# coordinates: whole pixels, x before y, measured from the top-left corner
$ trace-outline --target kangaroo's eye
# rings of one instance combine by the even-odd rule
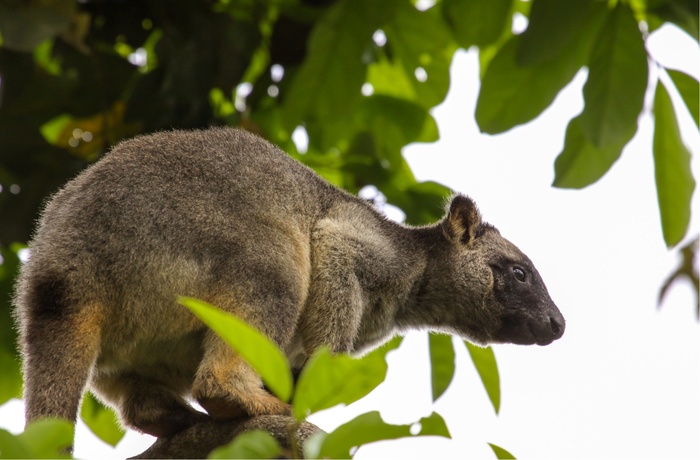
[[[526,277],[525,272],[522,268],[518,267],[514,267],[512,270],[514,276],[518,281],[523,282],[524,282]]]

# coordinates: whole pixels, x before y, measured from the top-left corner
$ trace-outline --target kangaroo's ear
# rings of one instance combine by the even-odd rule
[[[450,241],[471,246],[477,235],[478,230],[482,225],[482,220],[481,215],[475,203],[467,196],[458,194],[453,197],[451,201],[445,218],[442,224],[445,234]]]

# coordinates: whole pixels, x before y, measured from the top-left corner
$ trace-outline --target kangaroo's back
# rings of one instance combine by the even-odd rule
[[[150,366],[159,361],[162,348],[201,348],[201,324],[176,302],[176,295],[189,295],[220,303],[236,285],[245,291],[245,280],[255,276],[273,281],[281,274],[302,290],[310,275],[298,269],[308,255],[311,226],[333,201],[350,197],[328,184],[304,166],[259,137],[240,130],[217,128],[208,130],[165,132],[126,140],[60,190],[46,206],[33,239],[30,260],[21,268],[15,300],[24,364],[27,421],[48,415],[75,420],[80,399],[90,378],[99,380],[101,369],[120,372],[124,362],[147,373]],[[164,362],[172,364],[172,380],[192,378],[180,376],[180,366],[187,366],[187,375],[195,371],[200,355],[162,356]],[[262,240],[270,250],[259,250],[256,243]],[[137,360],[138,356],[153,356],[152,362]],[[274,292],[274,281],[267,288]]]

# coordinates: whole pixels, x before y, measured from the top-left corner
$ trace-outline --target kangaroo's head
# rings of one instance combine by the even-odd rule
[[[445,218],[438,224],[444,238],[438,262],[443,275],[439,288],[443,292],[434,299],[450,310],[448,325],[440,328],[458,334],[476,343],[506,343],[547,345],[564,335],[565,320],[550,296],[542,279],[530,259],[513,244],[504,238],[496,228],[482,221],[480,214],[474,202],[466,196],[456,195],[451,201]]]

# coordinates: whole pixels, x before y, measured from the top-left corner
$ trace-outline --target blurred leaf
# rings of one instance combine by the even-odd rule
[[[323,431],[318,431],[307,438],[302,447],[303,449],[303,458],[308,459],[315,459],[320,458],[319,456],[320,450],[328,435],[329,434]]]
[[[699,17],[700,13],[698,1],[694,0],[647,0],[648,7],[647,12],[676,25],[689,34],[694,40],[698,41],[699,29]]]
[[[120,440],[124,437],[125,433],[120,426],[116,415],[113,410],[105,406],[89,392],[84,395],[82,403],[80,416],[83,421],[88,427],[99,439],[112,446],[116,446]]]
[[[125,94],[127,103],[124,119],[128,122],[139,122],[145,132],[174,128],[199,128],[219,123],[214,114],[209,99],[211,88],[219,88],[226,94],[230,94],[241,81],[261,41],[261,32],[258,24],[251,19],[239,18],[224,11],[217,11],[211,2],[181,2],[176,9],[168,3],[145,3],[139,20],[155,21],[156,26],[142,45],[147,57],[146,65],[138,69],[138,78],[133,79],[133,87]],[[117,23],[113,25],[120,34],[124,24]],[[115,11],[105,14],[107,20],[116,15]],[[131,8],[141,4],[137,1]]]
[[[235,97],[230,100],[220,88],[213,88],[209,94],[209,99],[214,113],[217,118],[225,119],[235,114],[236,110],[234,103]]]
[[[408,2],[399,2],[391,21],[384,25],[383,29],[387,37],[387,45],[392,51],[394,60],[403,66],[417,97],[414,101],[428,109],[442,102],[447,94],[450,80],[449,69],[454,49],[451,45],[450,35],[446,30],[444,22],[431,11],[419,11]],[[421,68],[424,72],[425,80],[419,77]]]
[[[2,369],[2,377],[0,377],[0,406],[11,399],[21,397],[22,382],[19,359],[16,353],[7,349],[0,349],[0,369]],[[12,323],[7,324],[0,324],[1,328],[11,327]]]
[[[341,186],[351,193],[356,193],[363,187],[367,185],[374,185],[381,189],[386,182],[393,176],[402,165],[404,159],[394,150],[387,150],[385,146],[378,145],[378,140],[368,128],[357,133],[343,155],[343,161],[342,168],[344,175]]]
[[[491,347],[482,348],[465,341],[465,344],[488,395],[496,413],[498,414],[500,409],[500,379],[497,365],[494,353]]]
[[[495,56],[502,47],[507,42],[513,37],[512,20],[516,14],[524,17],[529,18],[532,1],[512,1],[511,9],[508,15],[509,19],[508,26],[503,28],[502,32],[498,39],[493,43],[487,46],[482,46],[478,48],[479,58],[479,75],[482,81],[487,69]]]
[[[685,278],[690,282],[695,294],[696,319],[700,321],[700,302],[698,302],[700,295],[700,278],[695,261],[698,252],[699,238],[697,237],[683,247],[680,251],[682,259],[678,268],[669,276],[660,289],[657,302],[657,305],[660,309],[665,296],[672,285],[679,280]]]
[[[15,243],[11,248],[0,246],[0,367],[2,375],[0,379],[0,405],[13,398],[20,398],[22,382],[20,367],[20,359],[17,352],[17,330],[13,327],[15,323],[12,314],[13,308],[11,302],[15,277],[19,268],[19,260],[16,252],[24,246]]]
[[[654,116],[655,120],[653,146],[656,186],[664,240],[669,248],[679,243],[685,235],[690,221],[692,196],[696,183],[691,171],[691,155],[681,139],[673,106],[670,98],[662,82],[658,81],[654,101]]]
[[[34,458],[63,458],[69,455],[63,454],[63,450],[72,444],[74,433],[74,428],[71,423],[64,420],[48,419],[33,421],[26,427],[24,432],[17,436],[31,449]]]
[[[0,458],[5,459],[17,459],[34,458],[30,452],[19,439],[9,432],[3,429],[0,429]]]
[[[511,453],[504,449],[496,445],[489,443],[488,443],[491,448],[498,459],[505,459],[503,460],[515,459],[515,457]]]
[[[444,0],[442,4],[443,14],[460,46],[467,49],[473,45],[481,47],[494,43],[502,34],[504,29],[510,26],[512,0]]]
[[[581,114],[570,121],[566,131],[565,144],[563,150],[555,160],[555,178],[552,186],[563,188],[583,188],[599,180],[619,158],[626,143],[633,137],[636,130],[636,124],[626,137],[619,140],[617,144],[598,148],[586,139],[581,127]]]
[[[66,126],[72,122],[73,118],[67,114],[62,114],[43,124],[40,128],[40,132],[46,141],[52,144],[63,143],[59,141]],[[66,146],[67,142],[65,142]]]
[[[375,95],[393,96],[393,97],[421,103],[417,94],[414,81],[415,76],[407,72],[404,66],[400,63],[394,62],[383,56],[379,56],[377,60],[369,65],[367,71],[367,82],[372,85]]]
[[[74,430],[72,424],[68,421],[56,419],[41,419],[28,424],[24,432],[15,436],[4,430],[0,430],[0,458],[71,458],[64,450],[72,445]]]
[[[445,200],[453,191],[441,184],[432,181],[416,182],[412,176],[406,179],[408,183],[392,183],[382,187],[382,191],[390,202],[403,210],[406,215],[406,223],[413,225],[424,225],[433,223],[441,218],[443,214]]]
[[[96,50],[85,53],[79,51],[62,40],[55,40],[52,49],[52,53],[61,63],[61,75],[62,79],[72,84],[72,90],[68,96],[63,102],[60,113],[67,113],[77,118],[85,118],[109,111],[116,104],[122,101],[132,82],[138,77],[138,67],[130,63],[128,59],[113,52],[100,52]]]
[[[645,92],[647,88],[648,72],[647,55],[643,39],[637,22],[631,10],[623,3],[619,2],[609,15],[599,34],[591,52],[588,79],[583,89],[585,109],[581,115],[579,123],[585,138],[598,148],[605,148],[619,145],[623,139],[628,139],[629,133],[636,129],[637,120],[643,105]]]
[[[556,57],[563,53],[567,53],[585,24],[584,18],[589,17],[594,7],[598,9],[605,8],[603,3],[592,0],[533,0],[527,28],[522,34],[516,54],[516,62],[520,65],[525,66],[543,63]]]
[[[322,18],[317,22],[309,39],[306,58],[293,80],[284,101],[286,124],[290,131],[306,118],[325,121],[333,119],[340,113],[349,113],[361,97],[361,87],[365,80],[366,68],[363,62],[363,53],[372,40],[372,34],[384,24],[391,15],[396,2],[375,2],[371,0],[340,0],[328,9]]]
[[[12,326],[14,322],[12,315],[12,305],[11,301],[15,278],[19,270],[20,263],[17,252],[26,246],[19,244],[14,244],[10,247],[0,246],[0,349],[3,349],[13,354],[17,341],[17,332]]]
[[[353,448],[361,446],[372,442],[416,436],[440,436],[450,438],[449,432],[442,417],[435,412],[412,425],[395,425],[385,424],[377,410],[360,415],[346,424],[340,426],[326,436],[323,441],[317,454],[310,452],[312,458],[352,458]]]
[[[666,69],[690,113],[696,126],[700,126],[700,111],[699,107],[700,103],[700,85],[696,79],[680,71],[671,69]]]
[[[439,129],[436,121],[434,117],[428,112],[425,118],[423,126],[420,133],[418,137],[414,139],[414,142],[425,143],[432,143],[438,141],[440,137],[439,134]]]
[[[300,420],[317,411],[329,408],[342,403],[349,404],[367,395],[385,379],[387,369],[386,354],[397,347],[401,341],[401,337],[396,337],[386,344],[359,359],[354,358],[344,355],[334,355],[325,347],[316,350],[307,362],[299,377],[293,403],[293,412],[296,418]]]
[[[208,457],[210,459],[268,459],[279,458],[282,449],[276,439],[268,432],[261,430],[252,430],[241,434],[237,436],[229,443],[213,450]]]
[[[53,0],[38,2],[11,2],[5,1],[0,4],[0,32],[2,36],[2,46],[14,51],[25,52],[31,51],[42,42],[68,30],[71,25],[71,20],[76,8],[77,0]]]
[[[179,302],[190,310],[208,326],[230,345],[258,373],[268,388],[283,401],[289,401],[292,393],[292,374],[286,358],[279,348],[259,331],[232,314],[223,311],[203,301],[188,297],[180,297]]]
[[[452,341],[452,336],[443,334],[429,333],[429,343],[431,371],[432,400],[435,401],[443,394],[453,379],[455,368],[455,354]]]
[[[49,40],[46,40],[33,49],[33,54],[34,60],[38,66],[39,66],[49,74],[55,76],[59,76],[61,73],[61,60],[53,54],[53,42]]]
[[[104,152],[105,147],[112,145],[123,138],[132,136],[138,133],[140,127],[136,124],[127,124],[123,121],[125,106],[123,102],[117,102],[111,109],[85,118],[75,118],[67,114],[63,114],[49,121],[41,126],[40,131],[45,140],[51,144],[69,151],[75,155],[88,161],[93,161]]]
[[[402,159],[401,150],[404,146],[416,140],[427,129],[432,131],[435,122],[426,109],[419,105],[403,99],[381,95],[375,95],[363,98],[356,112],[356,116],[359,120],[357,125],[372,132],[382,160],[390,162],[398,162]]]

